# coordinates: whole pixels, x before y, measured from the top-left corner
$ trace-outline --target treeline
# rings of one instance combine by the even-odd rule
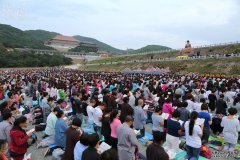
[[[25,48],[40,49],[44,49],[53,50],[53,48],[48,46],[45,46],[43,42],[37,39],[33,36],[31,36],[31,34],[25,32],[19,29],[13,27],[9,25],[0,24],[0,49],[4,47],[5,48]]]
[[[56,55],[41,54],[37,54],[26,52],[21,52],[21,53],[14,51],[16,52],[8,52],[0,51],[0,68],[22,67],[46,67],[46,66],[50,67],[64,65],[68,65],[72,64],[72,59],[70,58],[65,57],[62,55],[54,54]]]

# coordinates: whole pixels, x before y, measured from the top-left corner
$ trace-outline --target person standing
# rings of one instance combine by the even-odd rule
[[[138,107],[137,105],[134,109],[134,127],[136,130],[140,130],[140,135],[137,136],[137,138],[140,138],[145,136],[145,127],[146,119],[147,119],[145,111],[143,110],[144,102],[142,99],[139,99],[138,102]]]
[[[105,103],[101,103],[100,105],[95,108],[93,116],[94,124],[94,128],[95,132],[99,135],[100,138],[101,136],[102,120],[103,111],[106,107],[106,104]]]
[[[131,116],[133,116],[133,108],[128,104],[129,102],[129,98],[128,97],[124,97],[123,100],[123,104],[120,105],[121,107],[120,106],[121,110],[120,119],[123,124],[127,115],[128,117],[128,115]]]
[[[226,101],[224,101],[224,94],[221,94],[219,98],[216,102],[216,114],[221,114],[226,116],[227,115],[226,110],[228,106],[227,105]]]
[[[110,145],[111,127],[110,129],[110,116],[112,109],[110,108],[106,108],[103,114],[102,119],[102,125],[101,132],[104,137],[106,143]]]
[[[94,116],[94,111],[95,111],[94,107],[96,104],[96,103],[95,99],[91,99],[90,102],[90,103],[87,107],[88,120],[88,124],[90,129],[93,129],[94,119],[93,114]]]
[[[133,123],[133,118],[129,116],[127,116],[125,122],[118,127],[117,129],[117,133],[118,145],[117,144],[118,150],[119,160],[135,160],[135,156],[134,154],[135,150],[138,145],[138,142],[136,138],[136,133],[135,135],[134,131],[131,127]]]
[[[121,122],[118,118],[118,110],[113,110],[110,115],[110,119],[111,135],[110,140],[112,147],[113,148],[117,150],[117,141],[118,143],[117,134],[117,129],[121,124]]]

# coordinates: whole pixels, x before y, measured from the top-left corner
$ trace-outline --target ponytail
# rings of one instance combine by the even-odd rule
[[[195,123],[195,121],[198,117],[198,113],[195,111],[193,111],[190,116],[189,129],[189,135],[191,136],[193,134],[193,130]]]

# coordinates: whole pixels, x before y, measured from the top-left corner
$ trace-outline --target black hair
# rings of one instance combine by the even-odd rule
[[[101,105],[99,106],[103,106],[106,107],[108,105],[104,102],[103,102],[99,104]]]
[[[80,143],[84,145],[84,146],[88,146],[88,140],[89,142],[88,138],[89,140],[89,135],[86,133],[82,133],[82,135],[80,137]]]
[[[61,118],[64,113],[61,109],[60,112],[59,110],[56,116],[58,117],[56,118]]]
[[[155,110],[155,112],[159,112],[162,111],[162,107],[156,107]]]
[[[90,134],[88,137],[88,143],[89,147],[95,147],[99,141],[99,137],[97,133],[92,133],[94,134]]]
[[[72,125],[79,127],[81,127],[82,122],[81,119],[77,118],[74,118],[72,122]]]
[[[113,121],[116,117],[118,114],[118,110],[115,109],[111,112],[110,117],[110,123],[113,122]]]
[[[228,113],[231,115],[234,115],[238,113],[236,112],[238,112],[236,108],[232,108],[232,107],[228,109]]]
[[[105,151],[100,155],[100,160],[119,160],[117,151],[114,149],[110,149]]]
[[[27,118],[25,116],[21,116],[21,117],[16,118],[13,126],[13,129],[18,130],[23,130],[20,126],[20,124],[25,123],[27,122]]]
[[[43,92],[43,97],[44,97],[48,96],[48,92]]]
[[[54,101],[54,98],[50,97],[48,98],[48,102],[53,101]]]
[[[59,107],[55,107],[53,110],[53,112],[59,112],[60,110],[60,108]]]
[[[188,105],[189,104],[185,101],[181,103],[181,107],[182,107],[186,108]]]
[[[7,95],[9,98],[13,95],[12,92],[8,92]]]
[[[201,105],[201,110],[208,110],[208,105],[204,103]]]
[[[124,97],[123,100],[124,103],[128,103],[129,102],[129,98],[128,97]]]
[[[206,101],[206,99],[205,98],[201,98],[200,101],[201,103],[205,103]]]
[[[64,102],[64,100],[60,99],[57,101],[57,104],[60,104]]]
[[[189,135],[192,135],[193,133],[193,128],[195,124],[195,121],[198,117],[198,112],[194,111],[190,114],[189,130]]]
[[[160,144],[158,143],[165,142],[166,138],[165,134],[163,133],[165,132],[156,131],[154,132],[153,133],[153,140],[154,142]]]
[[[179,118],[181,114],[180,113],[178,110],[174,110],[173,114],[172,112],[172,117],[175,118]]]
[[[171,101],[170,97],[169,99],[168,97],[165,101],[166,103],[170,103]]]
[[[3,112],[2,115],[2,119],[5,120],[6,120],[12,117],[12,113],[10,112]]]

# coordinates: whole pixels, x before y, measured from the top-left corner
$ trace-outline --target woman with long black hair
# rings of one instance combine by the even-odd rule
[[[198,113],[195,111],[193,111],[190,116],[190,120],[185,123],[185,127],[186,141],[187,159],[191,159],[193,158],[198,159],[200,153],[201,145],[202,145],[201,138],[203,134],[203,128],[204,124],[203,124],[200,126],[196,124],[196,121],[198,117]]]
[[[28,146],[27,142],[29,138],[32,134],[32,132],[27,134],[23,128],[26,128],[27,122],[27,118],[23,116],[17,118],[14,123],[12,130],[10,132],[11,143],[10,144],[10,154],[13,159],[14,160],[22,160],[24,158],[24,154],[27,152],[27,148]]]

